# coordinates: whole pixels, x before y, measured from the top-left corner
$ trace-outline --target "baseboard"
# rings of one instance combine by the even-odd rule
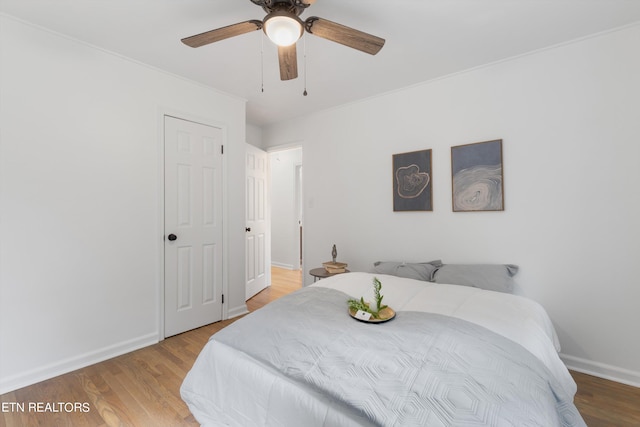
[[[293,270],[295,269],[293,265],[289,264],[281,263],[272,261],[271,264],[272,267],[277,267],[289,270]]]
[[[0,394],[7,393],[64,374],[131,352],[150,345],[158,343],[158,332],[153,333],[87,353],[69,358],[52,364],[8,377],[0,379]]]
[[[640,388],[640,372],[630,370],[573,356],[560,353],[560,357],[568,369],[625,384]]]
[[[232,309],[229,309],[227,313],[227,319],[235,318],[236,317],[249,313],[246,304],[243,304],[239,306]]]

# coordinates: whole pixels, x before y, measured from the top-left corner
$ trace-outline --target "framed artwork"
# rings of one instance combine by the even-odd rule
[[[452,177],[452,199],[454,212],[487,211],[504,211],[503,176],[502,151],[502,140],[489,141],[451,147]]]
[[[432,211],[432,150],[424,150],[393,155],[393,211]]]

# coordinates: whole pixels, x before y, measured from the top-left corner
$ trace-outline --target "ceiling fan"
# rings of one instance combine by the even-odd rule
[[[195,48],[253,31],[262,29],[265,33],[278,47],[280,75],[281,80],[288,80],[298,77],[296,44],[305,30],[309,33],[328,40],[374,55],[383,47],[385,40],[379,37],[321,18],[313,16],[303,21],[298,17],[316,0],[249,0],[254,4],[260,6],[267,14],[263,20],[248,20],[188,37],[181,40],[184,44]]]

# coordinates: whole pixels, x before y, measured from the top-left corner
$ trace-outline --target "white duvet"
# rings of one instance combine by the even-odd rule
[[[576,384],[558,355],[560,344],[551,320],[542,306],[533,300],[510,294],[484,290],[472,287],[426,282],[386,275],[375,274],[383,285],[381,293],[384,297],[383,303],[397,311],[417,311],[435,313],[459,318],[480,325],[521,345],[540,359],[561,383],[569,395],[574,396],[577,389]],[[355,272],[321,280],[311,286],[321,286],[340,290],[358,298],[362,295],[366,301],[373,301],[372,274]]]
[[[341,410],[340,406],[330,398],[291,380],[266,366],[258,363],[249,356],[212,339],[205,346],[181,388],[183,398],[198,421],[205,426],[301,426],[357,426],[370,425],[367,421]],[[551,321],[543,308],[536,302],[519,296],[454,285],[439,284],[376,274],[382,283],[383,302],[397,311],[422,311],[455,317],[477,324],[520,344],[541,360],[558,380],[570,397],[575,395],[576,385],[558,355],[559,343]],[[364,297],[366,301],[373,301],[373,274],[353,272],[324,279],[311,286],[337,289],[356,298]]]

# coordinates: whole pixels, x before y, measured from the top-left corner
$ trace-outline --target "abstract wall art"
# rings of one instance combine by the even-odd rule
[[[503,175],[502,148],[502,140],[494,140],[451,147],[453,212],[489,211],[504,211]]]
[[[393,211],[432,211],[432,152],[430,149],[393,155]]]

